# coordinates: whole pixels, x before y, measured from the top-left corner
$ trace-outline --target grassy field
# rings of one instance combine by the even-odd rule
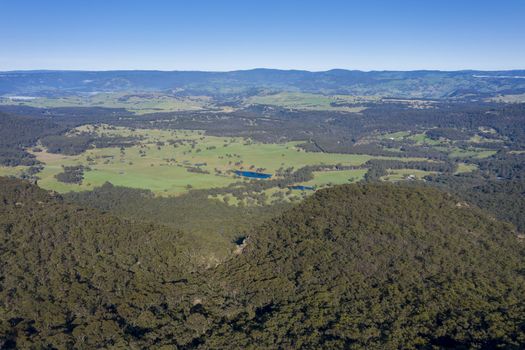
[[[159,93],[142,93],[138,94],[128,93],[97,93],[97,94],[78,96],[69,96],[57,98],[37,97],[39,98],[0,98],[0,105],[22,105],[45,108],[68,107],[92,107],[123,108],[135,114],[139,115],[156,112],[191,111],[212,108],[212,102],[209,97],[197,96],[182,97]]]
[[[359,112],[365,108],[358,105],[361,103],[379,100],[374,97],[367,97],[344,95],[330,95],[330,96],[318,94],[291,92],[283,92],[275,94],[255,96],[248,98],[244,103],[248,105],[255,104],[272,105],[286,108],[304,110],[331,110],[336,111]],[[337,104],[346,104],[341,106]]]
[[[525,93],[523,94],[514,94],[502,95],[487,99],[489,101],[497,102],[510,103],[521,103],[525,102]]]
[[[200,131],[171,131],[118,128],[83,126],[78,131],[91,131],[103,135],[133,136],[142,138],[139,144],[129,148],[94,148],[76,156],[69,156],[49,153],[45,151],[34,153],[38,160],[45,164],[43,171],[38,174],[41,187],[61,192],[85,190],[100,186],[108,181],[115,185],[149,189],[159,195],[175,195],[186,192],[189,188],[200,189],[223,187],[242,180],[232,174],[231,170],[257,170],[274,174],[280,169],[291,168],[296,170],[307,165],[361,165],[371,159],[425,160],[421,158],[376,157],[368,155],[340,154],[331,154],[316,152],[308,152],[296,147],[300,142],[292,142],[277,144],[264,144],[241,138],[231,138],[208,136]],[[347,183],[350,177],[360,178],[363,174],[362,170],[320,173],[316,173],[312,184],[319,185],[330,183]],[[83,165],[91,170],[85,170],[82,184],[68,184],[57,181],[55,175],[63,171],[63,166]],[[21,167],[16,170],[12,168],[0,168],[0,173],[14,175],[24,169]]]
[[[376,138],[380,139],[384,139],[393,140],[399,141],[404,139],[409,136],[410,136],[410,132],[406,131],[398,131],[400,132],[396,132],[385,134],[380,135]]]
[[[479,143],[491,142],[491,143],[504,141],[500,139],[491,139],[484,137],[481,135],[473,135],[468,141],[469,145],[466,149],[464,145],[461,148],[457,146],[455,141],[444,139],[435,140],[427,136],[426,132],[412,133],[408,131],[399,131],[375,136],[371,139],[381,140],[404,141],[412,141],[421,146],[431,147],[433,149],[447,153],[450,158],[473,158],[480,159],[489,157],[495,154],[496,151],[479,147]],[[383,148],[394,151],[400,151],[400,147],[394,148]],[[482,128],[481,132],[486,132],[488,131]]]
[[[493,139],[484,137],[480,135],[475,135],[469,139],[469,142],[474,144],[479,143],[494,143],[501,142],[504,140],[497,139]]]
[[[407,131],[399,131],[397,132],[389,133],[376,136],[377,139],[382,140],[402,141],[407,140],[413,141],[419,145],[436,145],[445,144],[448,142],[445,140],[434,140],[427,136],[425,132],[418,133],[414,133]]]
[[[23,171],[27,169],[28,168],[24,166],[8,167],[0,166],[0,176],[14,176],[16,177],[20,175]]]
[[[306,182],[299,183],[296,185],[313,186],[316,190],[325,187],[356,182],[362,180],[368,169],[355,169],[353,170],[343,170],[319,171],[313,172],[314,179]],[[282,189],[275,187],[263,192],[266,197],[265,204],[272,204],[279,198],[287,202],[292,202],[297,201],[315,192],[307,190],[303,191],[299,190]],[[434,175],[436,172],[418,170],[416,169],[398,169],[394,170],[390,169],[387,175],[380,178],[385,181],[421,180],[427,175]],[[208,197],[232,205],[237,206],[241,204],[251,206],[250,199],[239,200],[236,196],[229,194]],[[473,164],[459,163],[455,174],[470,172],[476,170],[477,166]]]
[[[407,137],[405,138],[414,141],[419,145],[437,145],[445,143],[447,141],[435,140],[427,136],[426,133],[416,133],[418,134],[414,134]]]
[[[204,96],[177,96],[168,94],[148,92],[134,93],[128,92],[126,93],[100,93],[59,97],[33,97],[29,96],[11,97],[0,97],[0,105],[21,105],[44,108],[71,107],[93,107],[122,108],[138,115],[157,112],[190,111],[209,109],[231,111],[231,108],[223,107],[217,108],[210,97]],[[244,104],[249,105],[260,104],[277,106],[285,108],[304,110],[325,110],[355,112],[361,112],[364,108],[360,104],[377,100],[379,98],[344,95],[326,95],[294,92],[283,92],[276,94],[254,96],[247,99]]]
[[[280,170],[292,168],[296,170],[308,165],[332,165],[359,166],[371,159],[392,159],[406,161],[427,159],[417,158],[376,157],[370,155],[342,154],[307,152],[296,146],[302,142],[291,142],[276,144],[261,144],[245,138],[208,136],[202,131],[181,130],[133,129],[103,125],[85,125],[70,132],[70,136],[83,132],[95,133],[101,136],[130,136],[139,140],[136,145],[128,148],[94,148],[75,156],[48,153],[44,150],[33,154],[45,165],[38,175],[40,187],[61,192],[89,190],[109,182],[115,185],[135,188],[148,189],[161,196],[179,195],[193,189],[221,188],[240,181],[247,181],[234,175],[232,170],[245,170],[265,172],[276,175]],[[256,202],[269,204],[278,201],[296,201],[314,192],[274,188],[270,188],[261,193],[250,193],[241,200],[228,193],[214,198],[232,205],[252,205]],[[368,169],[316,171],[312,180],[301,184],[318,188],[358,181],[362,179]],[[443,144],[431,146],[446,151],[452,158],[485,157],[492,155],[494,151],[473,147],[465,149]],[[63,171],[63,167],[81,165],[85,166],[84,179],[81,184],[60,183],[55,176]],[[397,181],[409,179],[420,179],[434,173],[411,169],[391,170],[382,180]],[[378,136],[383,138],[406,139],[424,143],[428,142],[425,133],[413,134],[404,131]],[[19,176],[27,167],[0,167],[0,175]],[[457,172],[468,172],[474,170],[474,166],[459,162]]]
[[[497,153],[497,151],[493,150],[487,150],[479,148],[475,148],[463,149],[455,148],[449,153],[449,157],[454,158],[466,158],[470,157],[474,158],[479,159],[487,158]]]
[[[457,168],[455,172],[455,174],[472,172],[473,171],[477,169],[478,167],[474,164],[458,163]]]
[[[416,169],[397,169],[393,170],[391,169],[387,171],[389,174],[384,176],[380,179],[387,181],[398,181],[410,179],[417,180],[421,180],[424,176],[436,174],[436,172],[425,171]]]
[[[314,179],[307,182],[302,183],[300,185],[321,187],[329,185],[333,185],[344,184],[355,182],[361,180],[364,176],[368,169],[356,169],[354,170],[326,171],[314,172]]]
[[[358,181],[362,179],[367,170],[368,169],[358,169],[354,170],[326,171],[319,171],[313,172],[314,179],[306,182],[295,184],[300,185],[315,187],[316,190],[324,187],[342,184],[346,184]],[[264,204],[271,204],[279,200],[287,202],[295,202],[300,200],[309,195],[314,193],[314,191],[308,190],[293,190],[286,188],[273,187],[262,192],[265,197]],[[240,203],[247,206],[254,204],[252,198],[245,198],[241,200],[238,198],[230,194],[223,195],[211,196],[209,197],[237,207]],[[252,196],[257,196],[262,194],[253,193]]]

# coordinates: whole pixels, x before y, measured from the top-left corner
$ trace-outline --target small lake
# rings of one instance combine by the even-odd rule
[[[302,190],[300,191],[311,190],[311,191],[315,190],[315,187],[309,186],[297,185],[295,186],[290,186],[288,187],[292,190]]]
[[[235,175],[251,178],[265,179],[273,177],[272,176],[272,174],[268,174],[255,172],[247,171],[240,171],[239,170],[235,171]]]

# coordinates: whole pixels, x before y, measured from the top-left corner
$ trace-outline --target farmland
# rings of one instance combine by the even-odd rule
[[[213,108],[212,103],[210,98],[205,96],[177,96],[173,94],[168,94],[156,92],[146,93],[137,93],[127,92],[125,93],[94,93],[79,95],[75,95],[56,97],[38,97],[26,96],[0,97],[0,105],[15,105],[45,108],[72,107],[93,107],[116,108],[124,109],[136,115],[159,112],[194,111],[203,110]]]
[[[307,93],[291,92],[282,92],[282,93],[254,96],[249,98],[244,102],[249,105],[254,104],[269,105],[292,109],[305,110],[328,110],[335,111],[358,112],[366,109],[359,104],[367,102],[376,101],[380,99],[374,96],[370,96],[332,95],[327,95]]]
[[[320,186],[318,187],[333,185],[343,184],[355,182],[361,180],[364,176],[367,170],[365,169],[356,169],[352,170],[328,171],[322,171],[314,172],[314,179],[306,182],[301,183],[301,185],[310,186]]]
[[[87,190],[100,186],[106,182],[116,185],[150,190],[159,195],[177,195],[186,192],[190,189],[204,189],[224,187],[238,181],[246,181],[234,175],[233,170],[243,170],[262,171],[277,175],[285,169],[297,170],[305,166],[324,165],[360,166],[370,159],[424,160],[424,158],[412,158],[378,157],[360,154],[331,154],[316,152],[307,152],[297,146],[302,142],[268,143],[260,143],[245,138],[208,136],[203,131],[193,130],[176,130],[172,131],[149,129],[133,129],[103,125],[94,127],[90,125],[78,128],[71,132],[68,136],[89,132],[105,137],[118,136],[133,137],[140,141],[130,147],[93,148],[77,155],[51,154],[42,147],[38,152],[31,151],[44,166],[38,175],[38,182],[41,187],[59,192]],[[361,179],[366,169],[341,171],[315,172],[314,179],[308,185],[321,185],[347,183],[351,177],[353,181]],[[56,175],[60,173],[67,167],[80,165],[84,167],[84,180],[80,183],[65,183],[57,180]],[[12,168],[2,167],[0,174],[11,175],[24,170],[24,167]]]
[[[435,181],[431,178],[443,174],[477,173],[480,169],[477,164],[492,156],[508,142],[508,137],[487,123],[472,128],[459,125],[455,127],[411,126],[407,121],[396,127],[389,126],[377,129],[375,121],[394,111],[409,113],[411,119],[426,115],[432,121],[435,114],[445,114],[435,107],[417,110],[404,104],[386,106],[380,101],[374,106],[369,103],[361,113],[347,113],[331,108],[364,106],[368,99],[355,96],[284,92],[276,94],[261,94],[247,98],[241,103],[263,104],[276,107],[263,109],[264,117],[258,117],[259,109],[229,112],[210,111],[137,115],[147,110],[150,97],[163,98],[167,93],[115,94],[119,103],[130,103],[136,99],[140,102],[133,117],[96,117],[103,122],[82,122],[54,135],[43,134],[19,149],[14,158],[7,152],[0,175],[36,180],[40,187],[62,193],[92,191],[108,183],[120,188],[151,191],[154,197],[182,198],[199,196],[199,207],[205,202],[212,207],[217,205],[261,207],[298,202],[316,191],[293,188],[295,184],[317,189],[362,181]],[[236,175],[236,171],[273,174],[270,179],[251,179]],[[213,108],[214,98],[194,99],[186,95],[185,100],[205,102],[201,108]],[[58,120],[70,122],[70,116],[60,116]],[[90,109],[81,109],[73,112],[81,114]],[[31,99],[21,102],[33,103]]]

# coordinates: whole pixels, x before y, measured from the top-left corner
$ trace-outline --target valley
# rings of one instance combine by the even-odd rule
[[[149,190],[160,196],[180,195],[192,189],[202,189],[223,188],[236,183],[249,180],[234,174],[237,170],[269,172],[274,180],[286,177],[285,173],[311,166],[325,169],[312,172],[313,179],[292,185],[303,185],[321,187],[360,181],[368,170],[366,163],[371,160],[387,160],[401,162],[433,162],[434,160],[422,157],[408,157],[401,152],[395,157],[359,154],[308,152],[299,146],[305,141],[296,141],[281,143],[263,143],[244,137],[226,137],[210,136],[201,130],[181,130],[135,129],[104,124],[94,125],[87,124],[71,130],[66,136],[72,142],[86,134],[101,138],[127,138],[133,141],[124,147],[95,147],[74,155],[51,153],[41,143],[27,150],[42,165],[38,175],[38,184],[43,188],[63,193],[71,191],[87,191],[109,182],[114,185]],[[422,134],[407,134],[406,139],[413,140],[422,145],[429,144],[450,151],[450,158],[485,158],[496,152],[479,148],[458,149],[447,140],[435,141]],[[404,173],[383,178],[397,180],[408,179],[411,174],[421,179],[425,175],[436,173],[414,169],[405,169]],[[57,176],[72,167],[82,167],[82,178],[75,181],[60,180]],[[29,170],[29,166],[0,167],[0,175],[20,175]],[[264,192],[271,196],[277,188],[269,188]],[[388,134],[382,135],[378,139],[392,139]],[[458,163],[459,170],[468,166]],[[343,170],[349,167],[354,169]]]
[[[525,48],[525,0],[417,1],[403,0],[249,1],[231,0],[169,1],[102,1],[1,1],[0,39],[0,350],[525,350]]]
[[[424,343],[440,348],[447,344],[478,348],[495,344],[511,348],[525,342],[519,324],[525,285],[518,267],[523,264],[525,131],[524,104],[399,96],[334,94],[305,91],[246,90],[239,88],[201,96],[187,92],[115,91],[94,94],[88,98],[79,93],[25,98],[3,98],[0,107],[0,213],[2,271],[10,271],[0,279],[0,310],[7,316],[0,320],[0,340],[10,348],[29,348],[46,344],[59,349],[82,343],[85,348],[166,348],[195,349],[223,348],[232,343],[247,348],[346,348],[415,348]],[[473,340],[464,327],[479,327],[480,312],[489,324]],[[451,311],[462,313],[450,318]]]

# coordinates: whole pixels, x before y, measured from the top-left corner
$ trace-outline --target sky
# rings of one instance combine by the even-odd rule
[[[366,70],[405,70],[428,69],[453,70],[469,69],[490,70],[525,69],[525,0],[321,0],[245,0],[241,1],[171,0],[0,0],[0,71],[43,69],[91,70],[139,69],[224,71],[257,68],[301,69],[318,71],[336,68]]]

